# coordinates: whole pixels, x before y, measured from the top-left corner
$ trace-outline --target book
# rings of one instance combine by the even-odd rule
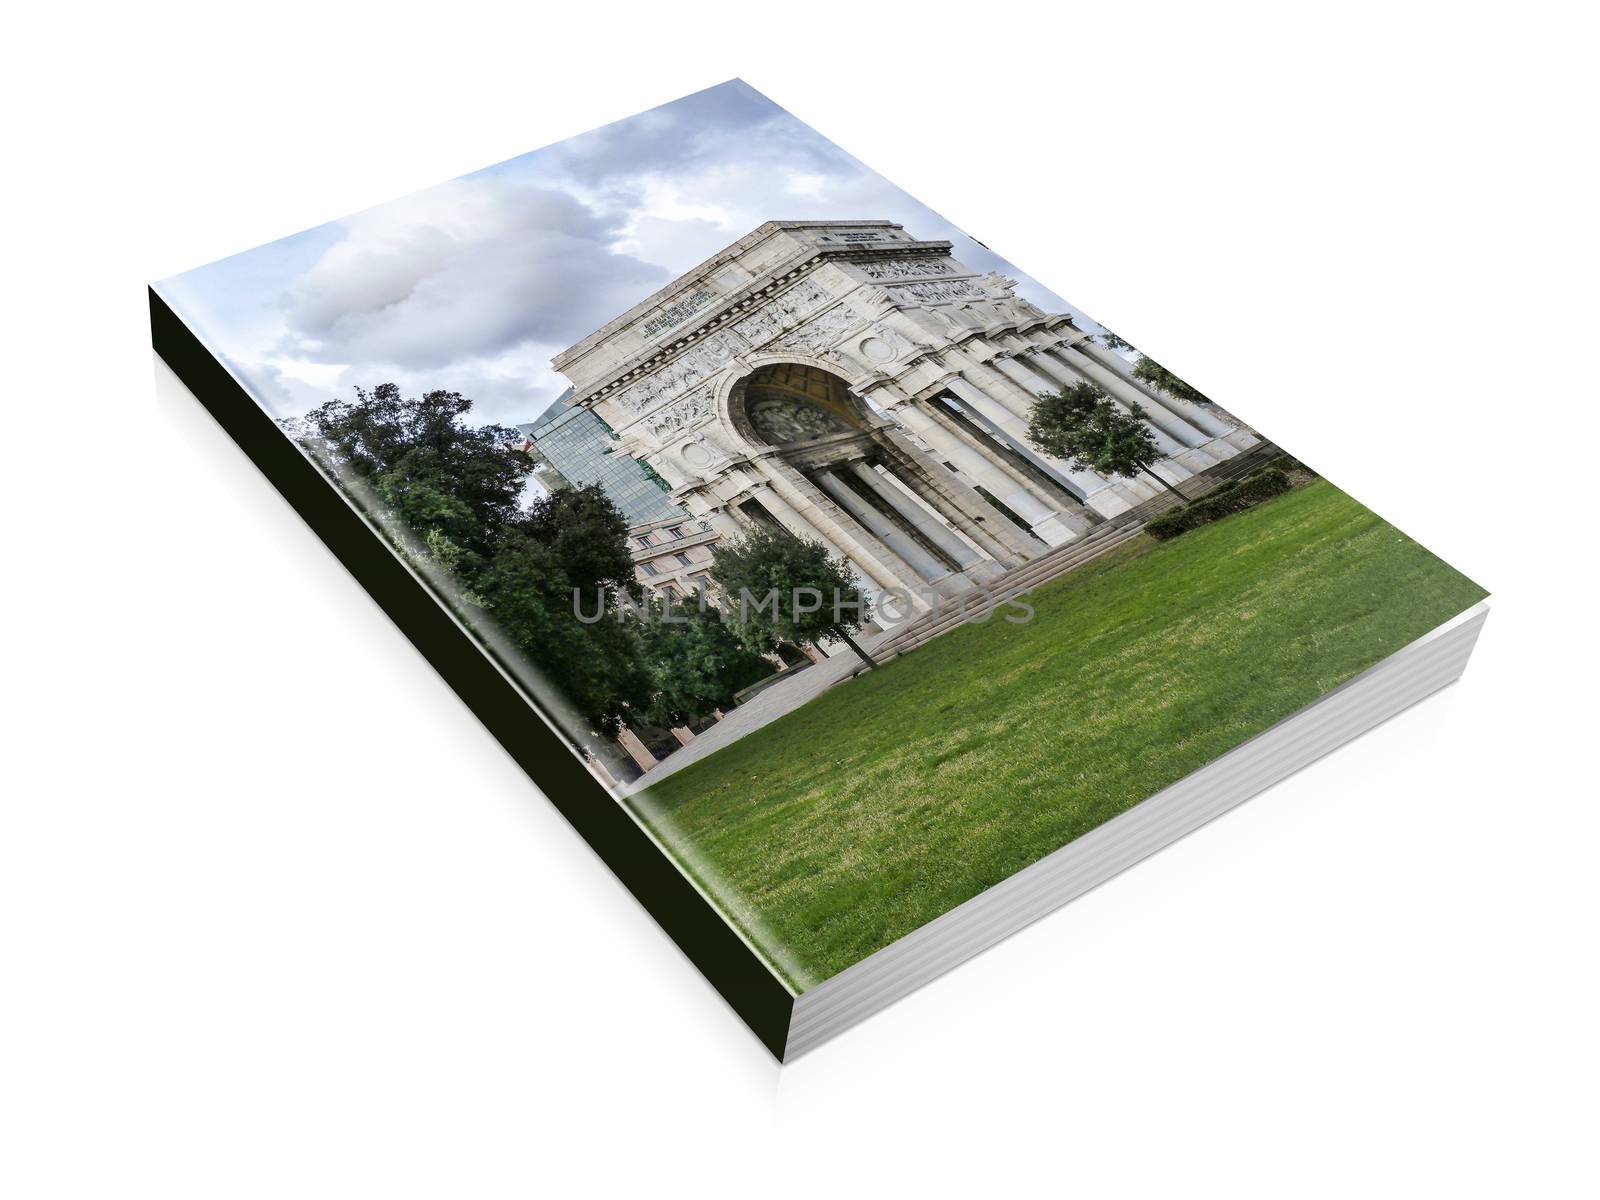
[[[150,289],[153,346],[779,1059],[804,1052],[1458,677],[1486,618],[1485,591],[1319,475],[1310,463],[910,197],[740,81],[733,81],[450,182],[159,282]]]

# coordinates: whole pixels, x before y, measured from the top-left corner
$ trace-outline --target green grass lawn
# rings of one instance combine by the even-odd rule
[[[1257,734],[1484,597],[1487,593],[1330,484],[1318,483],[1162,544],[1144,537],[1027,597],[1037,609],[1032,623],[967,625],[843,686],[671,776],[632,803],[797,991],[810,987],[1016,872]]]

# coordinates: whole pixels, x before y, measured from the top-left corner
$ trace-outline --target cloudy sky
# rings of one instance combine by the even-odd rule
[[[742,82],[733,81],[481,171],[163,281],[158,290],[213,350],[221,352],[274,416],[295,416],[331,397],[392,380],[408,393],[443,388],[471,396],[478,421],[530,421],[567,387],[548,361],[558,352],[768,219],[887,219],[900,222],[916,237],[954,241],[956,256],[977,270],[998,269],[1019,280],[1022,292],[1051,311],[1073,311],[1056,297]]]

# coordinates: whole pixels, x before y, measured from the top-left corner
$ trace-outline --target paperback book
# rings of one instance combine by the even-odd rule
[[[1312,449],[1286,446],[986,247],[736,80],[432,188],[159,282],[150,289],[153,345],[778,1058],[804,1052],[1459,676],[1486,616],[1485,591],[1317,473]]]

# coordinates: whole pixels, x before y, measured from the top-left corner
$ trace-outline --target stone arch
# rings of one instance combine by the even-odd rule
[[[840,420],[844,430],[872,428],[877,416],[855,391],[858,381],[839,369],[839,364],[813,356],[794,353],[745,356],[739,360],[739,369],[729,372],[716,388],[715,403],[718,425],[740,445],[750,452],[770,449],[776,444],[751,422],[746,402],[753,386],[759,387],[764,383],[776,383],[780,391],[786,381],[763,379],[763,373],[789,368],[820,373],[837,382],[838,392],[833,405],[811,397],[811,402]]]

